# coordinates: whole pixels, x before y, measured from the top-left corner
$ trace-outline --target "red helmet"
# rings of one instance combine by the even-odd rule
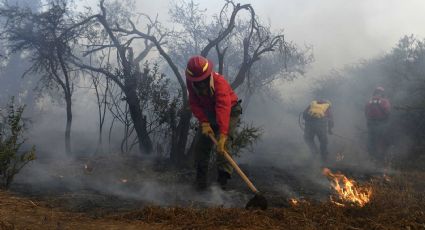
[[[383,87],[379,86],[378,87],[377,86],[375,90],[378,91],[384,92],[385,90]]]
[[[381,94],[383,94],[385,90],[383,87],[379,86],[377,87],[376,87],[374,91],[374,95]]]
[[[385,92],[385,91],[384,87],[380,86],[378,86],[377,88],[376,86],[374,93],[381,93]]]
[[[210,60],[201,56],[194,56],[189,59],[185,73],[187,80],[196,82],[204,80],[209,77],[212,71],[213,66],[213,62]]]

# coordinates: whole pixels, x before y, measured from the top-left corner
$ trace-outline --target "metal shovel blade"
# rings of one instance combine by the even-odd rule
[[[246,205],[245,209],[259,209],[263,210],[267,209],[268,205],[267,199],[263,196],[261,194],[257,194],[252,198],[250,199]]]

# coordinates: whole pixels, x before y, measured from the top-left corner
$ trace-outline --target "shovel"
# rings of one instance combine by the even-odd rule
[[[262,195],[245,174],[240,168],[227,151],[225,151],[221,153],[236,171],[246,184],[247,184],[251,191],[255,193],[255,196],[248,201],[245,208],[248,209],[258,209],[258,208],[263,210],[267,209],[268,203],[265,197]],[[217,146],[219,144],[214,136],[210,134],[209,136],[213,143]]]

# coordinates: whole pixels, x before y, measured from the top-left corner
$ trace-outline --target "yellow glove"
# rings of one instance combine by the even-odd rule
[[[210,123],[206,122],[202,122],[201,124],[201,128],[202,134],[207,136],[212,135],[214,135],[214,132],[210,125]]]
[[[218,142],[217,151],[221,153],[222,153],[226,151],[225,145],[227,140],[227,135],[223,134],[220,134],[220,136]]]

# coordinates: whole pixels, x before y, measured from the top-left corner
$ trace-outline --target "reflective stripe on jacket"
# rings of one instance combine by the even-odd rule
[[[373,96],[368,102],[365,107],[365,114],[367,119],[370,120],[386,120],[389,116],[391,108],[391,106],[389,100],[385,98],[378,96]]]

